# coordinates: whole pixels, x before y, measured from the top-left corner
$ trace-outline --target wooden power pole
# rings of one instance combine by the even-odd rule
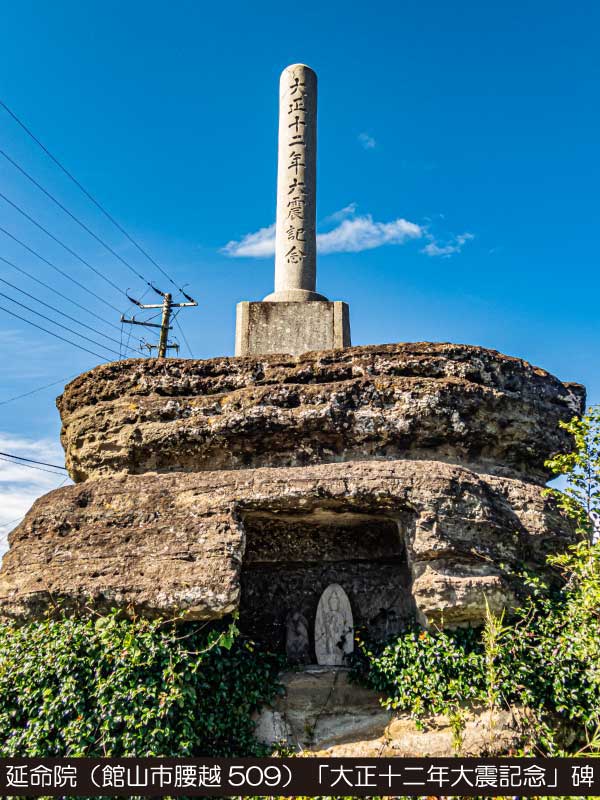
[[[162,318],[160,324],[137,320],[133,316],[130,320],[121,315],[121,322],[128,324],[159,328],[160,332],[159,341],[158,345],[144,345],[150,350],[157,348],[159,358],[165,358],[169,349],[179,349],[179,344],[169,344],[169,334],[172,309],[176,308],[193,307],[199,305],[195,300],[182,292],[188,301],[184,303],[173,303],[171,293],[164,293],[154,287],[152,287],[163,299],[162,303],[158,304],[144,304],[127,295],[130,300],[136,305],[143,310],[156,309],[162,309]]]

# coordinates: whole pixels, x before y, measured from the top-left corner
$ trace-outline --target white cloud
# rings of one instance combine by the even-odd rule
[[[22,464],[0,460],[0,555],[7,549],[6,536],[20,521],[30,508],[35,499],[57,487],[68,479],[66,474],[55,474],[28,467]],[[0,451],[58,465],[64,464],[64,455],[59,443],[49,439],[33,440],[0,432]]]
[[[339,222],[349,217],[353,216],[356,212],[358,206],[356,202],[352,202],[346,206],[330,215],[323,220],[324,224],[328,223]]]
[[[361,144],[365,150],[374,149],[376,146],[376,140],[372,136],[365,132],[359,133],[358,139]]]
[[[370,214],[358,217],[344,220],[338,227],[329,232],[317,235],[317,250],[322,253],[349,252],[359,252],[372,249],[389,244],[402,244],[408,240],[423,237],[424,229],[419,225],[400,218],[387,223],[375,222]]]
[[[462,234],[457,235],[450,240],[443,244],[439,243],[432,237],[428,244],[422,248],[421,252],[431,257],[441,256],[442,257],[448,257],[452,255],[460,253],[464,245],[469,241],[475,238],[474,234],[466,232]]]
[[[239,241],[232,240],[226,244],[222,250],[225,254],[235,257],[255,257],[253,258],[267,257],[273,255],[275,251],[275,222],[273,224],[254,233],[248,234]]]
[[[422,238],[426,232],[424,227],[401,218],[386,223],[374,221],[371,215],[365,215],[347,218],[355,212],[356,204],[350,204],[329,217],[329,222],[342,220],[338,226],[328,232],[317,234],[317,251],[323,254],[342,252],[358,252],[375,248],[388,244],[402,244],[408,240]],[[275,251],[275,224],[248,234],[238,241],[230,241],[221,251],[232,257],[252,257],[256,258],[272,256]]]

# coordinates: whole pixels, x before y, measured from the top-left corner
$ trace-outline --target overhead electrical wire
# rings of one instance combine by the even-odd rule
[[[21,456],[0,451],[0,456],[8,457],[16,460],[47,467],[50,467],[66,471],[66,467],[48,463],[28,458]]]
[[[0,105],[59,168],[148,261],[153,264],[170,283],[188,300],[194,303],[193,299],[171,277],[166,271],[120,224],[102,205],[48,149],[1,99]],[[152,290],[159,291],[141,272],[68,208],[48,189],[4,150],[0,148],[0,153],[13,167],[111,254]],[[117,284],[32,216],[0,190],[0,197],[15,210],[57,244],[110,285],[115,290],[131,299]],[[8,285],[64,317],[114,343],[119,345],[119,359],[124,349],[137,354],[135,349],[129,346],[132,331],[129,330],[126,345],[122,339],[122,328],[108,322],[113,328],[120,330],[121,342],[76,319],[68,314],[4,280]],[[88,288],[0,226],[0,230],[62,275],[118,313],[120,310]],[[41,314],[21,303],[16,303],[31,312],[111,353],[116,353],[111,348]],[[5,262],[42,285],[53,289],[10,262],[0,256]],[[193,355],[189,343],[179,322],[175,319],[178,328],[192,357]],[[79,304],[57,291],[56,293],[83,309]],[[103,319],[88,309],[84,309],[98,319]],[[36,325],[41,331],[46,329]],[[30,320],[24,320],[33,325]],[[101,320],[106,324],[108,320]]]
[[[14,519],[4,523],[0,523],[0,528],[4,528],[15,525],[15,524],[19,522],[23,519],[22,515],[21,517]]]
[[[50,199],[65,213],[109,252],[124,265],[137,277],[153,288],[151,282],[140,273],[125,259],[83,222],[77,217],[67,208],[50,192],[3,150],[0,149],[0,154],[10,163],[23,175]]]
[[[0,406],[16,401],[57,385],[62,384],[76,377],[80,373],[76,373],[64,378],[29,391],[0,401]]]
[[[0,291],[0,296],[11,302],[44,319],[52,324],[56,325],[71,333],[82,338],[99,347],[109,352],[119,356],[118,352],[113,350],[102,343],[100,343],[66,326],[39,312],[1,292]]]
[[[56,338],[61,340],[97,357],[103,361],[107,360],[105,355],[101,355],[88,349],[45,328],[21,316],[15,312],[0,305],[0,310],[4,311],[12,316],[17,318],[38,329],[50,334]]]
[[[114,289],[118,292],[125,294],[124,290],[120,287],[104,274],[52,233],[40,223],[23,210],[20,206],[10,199],[0,191],[0,197],[29,221],[55,242],[61,246],[74,257],[91,270]]]
[[[4,228],[0,225],[0,231],[52,268],[83,290],[116,312],[120,314],[120,310],[109,302],[77,280],[36,251]]]
[[[68,314],[38,298],[22,289],[1,277],[0,278],[0,282],[4,283],[14,290],[15,290],[66,318],[87,329],[107,339],[115,344],[120,345],[119,341],[78,320]],[[129,348],[132,352],[136,352],[133,348]],[[0,260],[5,260],[1,256]]]
[[[11,459],[6,458],[0,455],[0,460],[18,466],[45,472],[56,475],[61,475],[61,472],[56,472],[52,470],[41,467],[39,467],[24,463],[21,464]],[[60,469],[65,469],[63,468],[57,468]]]
[[[160,271],[162,275],[186,297],[189,297],[177,284],[166,271],[127,231],[75,177],[49,150],[33,133],[17,115],[8,107],[6,103],[0,100],[0,105],[59,168],[83,193],[104,215],[127,239],[140,252]]]
[[[119,331],[119,326],[106,320],[99,315],[93,312],[86,307],[78,303],[51,286],[30,273],[13,262],[0,255],[0,260],[7,264],[30,279],[36,282],[48,290],[54,293],[63,299],[71,303],[75,306],[99,320],[105,324],[110,326]]]
[[[177,315],[174,320],[175,323],[184,341],[189,352],[191,357],[194,358],[191,348],[181,325],[177,319]]]

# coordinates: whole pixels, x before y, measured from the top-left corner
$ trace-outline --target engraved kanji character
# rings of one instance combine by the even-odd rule
[[[299,182],[297,178],[293,178],[291,183],[288,186],[288,195],[293,194],[295,190],[300,195],[306,195],[305,185],[304,181],[300,181]]]
[[[294,151],[290,154],[290,161],[289,159],[288,169],[295,169],[296,176],[298,173],[298,169],[301,167],[305,167],[305,164],[302,160],[302,154]]]
[[[304,259],[305,253],[294,244],[286,254],[286,260],[290,263],[295,264],[299,263]]]
[[[306,111],[304,100],[304,95],[300,96],[292,99],[289,105],[288,114],[290,114],[296,111]]]
[[[293,82],[290,86],[290,94],[293,95],[299,93],[304,96],[305,83],[300,81],[299,77],[294,77]]]
[[[288,204],[289,211],[288,214],[288,218],[291,220],[295,219],[299,220],[303,220],[304,216],[304,209],[305,201],[300,199],[292,199]]]
[[[305,229],[302,227],[298,227],[300,228],[296,228],[295,235],[296,240],[302,242],[306,241],[305,240]]]
[[[305,126],[305,123],[306,124],[304,120],[300,119],[299,115],[296,115],[294,121],[288,125],[288,128],[294,128],[294,129],[296,133],[300,133],[301,131],[300,125],[301,126]]]

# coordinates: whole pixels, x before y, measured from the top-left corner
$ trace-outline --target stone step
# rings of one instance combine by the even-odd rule
[[[280,679],[286,691],[272,707],[262,709],[256,717],[256,736],[260,741],[273,747],[280,745],[308,754],[332,757],[374,757],[378,756],[447,757],[458,755],[500,755],[517,745],[521,734],[522,711],[518,709],[497,710],[492,714],[485,708],[465,708],[462,742],[459,748],[448,718],[444,715],[430,715],[423,720],[423,730],[409,714],[396,715],[382,707],[379,694],[350,682],[349,669],[342,667],[309,666],[299,670],[283,673]]]

